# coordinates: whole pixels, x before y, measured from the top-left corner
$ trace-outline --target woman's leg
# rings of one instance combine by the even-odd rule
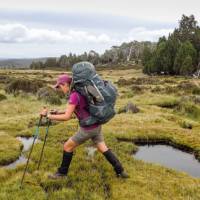
[[[70,138],[67,140],[68,141],[64,143],[64,151],[69,152],[73,152],[73,151],[79,144],[74,141]]]
[[[99,130],[98,128],[96,131],[96,134],[92,139],[98,150],[99,151],[104,155],[107,160],[113,167],[117,175],[121,174],[124,170],[122,166],[122,165],[118,159],[115,155],[115,154],[112,153],[111,149],[109,149],[106,145],[104,141],[104,138],[102,133],[101,130],[101,126]]]
[[[107,151],[108,149],[108,148],[105,143],[106,142],[100,142],[96,144],[96,146],[99,152],[103,153]]]
[[[116,156],[115,156],[111,150],[112,149],[108,149],[108,148],[105,143],[106,142],[99,142],[101,143],[97,143],[96,146],[98,150],[99,151],[103,154],[108,161],[113,167],[116,173],[117,174],[121,174],[124,170],[120,162]]]
[[[61,165],[58,169],[58,173],[65,175],[67,175],[68,171],[73,155],[73,151],[79,144],[75,142],[70,138],[67,140],[68,141],[64,143],[63,157]]]
[[[63,155],[62,162],[59,168],[58,168],[56,173],[48,176],[50,177],[48,178],[57,179],[59,178],[67,175],[68,171],[73,155],[73,151],[79,144],[74,141],[71,138],[67,140],[68,141],[64,143],[63,151]]]
[[[110,148],[109,150],[104,141],[101,142],[97,143],[96,146],[98,150],[99,151],[103,154],[108,161],[113,167],[115,171],[117,176],[124,178],[128,178],[129,177],[127,173],[125,172],[124,171],[124,167],[123,169],[122,165],[118,159],[115,155],[111,150]]]

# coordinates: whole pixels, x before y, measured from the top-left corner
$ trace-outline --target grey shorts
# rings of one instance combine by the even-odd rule
[[[99,126],[91,130],[86,130],[80,127],[77,133],[71,137],[72,140],[77,143],[80,144],[84,143],[86,140],[91,139],[95,145],[96,144],[97,144],[104,141],[103,135],[101,131],[101,125],[99,125]]]

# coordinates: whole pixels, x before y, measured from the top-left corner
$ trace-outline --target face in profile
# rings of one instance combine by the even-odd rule
[[[59,91],[61,91],[65,94],[67,94],[68,93],[70,89],[70,85],[67,83],[63,84],[60,84],[58,88]]]

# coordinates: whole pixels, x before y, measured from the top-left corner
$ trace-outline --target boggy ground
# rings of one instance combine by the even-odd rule
[[[93,145],[89,141],[76,149],[70,168],[68,178],[61,180],[48,180],[48,174],[55,171],[61,160],[63,142],[69,138],[77,129],[77,121],[74,119],[68,122],[64,122],[50,127],[49,134],[41,167],[39,171],[36,170],[42,144],[41,142],[35,145],[22,191],[19,187],[24,167],[24,164],[12,170],[0,168],[0,199],[9,200],[28,199],[32,200],[36,199],[39,200],[48,199],[52,200],[63,199],[123,199],[154,200],[189,199],[196,200],[200,199],[200,179],[194,178],[185,173],[180,172],[155,164],[146,163],[136,159],[132,156],[133,152],[137,151],[137,147],[132,141],[149,142],[166,142],[179,148],[195,153],[196,157],[200,160],[200,145],[199,120],[200,116],[199,95],[198,90],[200,81],[178,77],[148,77],[143,75],[140,70],[128,69],[130,70],[107,70],[99,72],[104,78],[112,80],[118,86],[119,96],[116,106],[116,111],[130,102],[135,103],[140,110],[137,114],[125,113],[118,114],[109,123],[103,126],[103,130],[106,142],[111,149],[118,155],[126,170],[130,175],[130,179],[124,180],[116,178],[111,166],[100,153],[95,152],[94,157],[88,156],[85,146]],[[8,98],[0,101],[0,164],[4,165],[11,162],[17,158],[20,154],[22,146],[15,136],[30,136],[34,133],[35,127],[28,128],[29,122],[36,120],[40,109],[46,104],[42,101],[38,101],[36,96],[32,94],[22,93],[15,96],[11,94],[6,94],[3,89],[6,83],[0,83],[0,92]],[[16,78],[23,76],[31,80],[44,78],[49,84],[58,72],[47,71],[43,76],[41,71],[32,71],[28,73],[24,71],[5,71],[0,71],[0,75],[13,76]],[[40,139],[44,140],[45,127],[41,127]],[[63,100],[63,104],[56,108],[64,109],[65,105]],[[46,105],[51,108],[56,106]],[[127,81],[120,81],[123,79]]]

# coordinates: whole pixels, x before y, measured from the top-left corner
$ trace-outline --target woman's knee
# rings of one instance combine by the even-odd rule
[[[68,142],[65,142],[63,147],[64,149],[64,151],[71,152],[78,146],[77,142],[76,144],[71,138],[66,141]]]
[[[97,143],[96,146],[99,152],[100,151],[102,153],[106,152],[108,149],[108,148],[105,143],[106,142],[99,142],[101,143]]]

